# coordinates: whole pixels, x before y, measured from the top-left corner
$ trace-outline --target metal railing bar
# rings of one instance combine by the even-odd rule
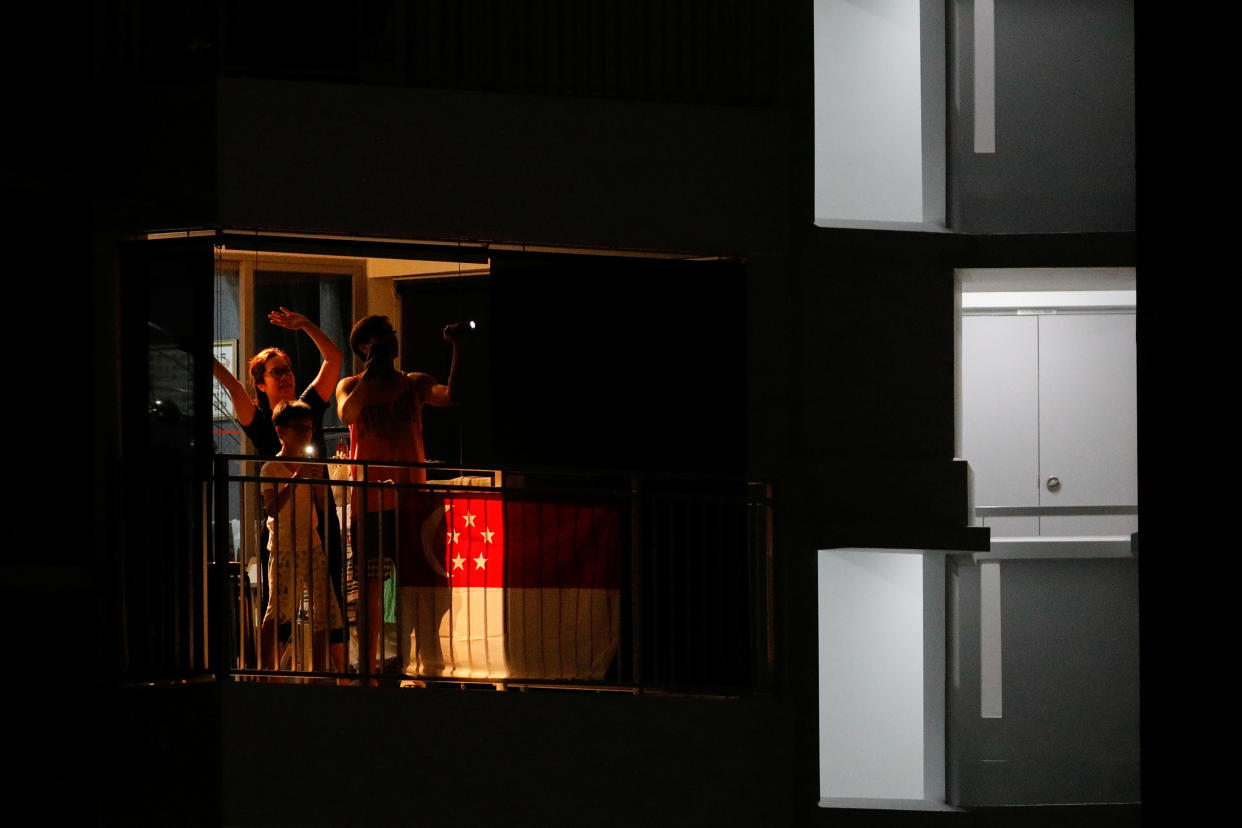
[[[770,486],[747,480],[744,491],[661,491],[660,480],[706,480],[702,475],[635,475],[625,484],[614,470],[604,474],[619,485],[573,486],[571,480],[588,477],[589,472],[556,470],[549,475],[564,478],[564,485],[455,485],[442,480],[395,482],[283,478],[299,493],[301,485],[322,486],[324,491],[311,490],[311,509],[321,502],[324,522],[335,504],[328,492],[334,483],[351,491],[341,499],[341,579],[346,588],[348,539],[355,523],[353,576],[359,587],[356,622],[359,667],[356,673],[350,669],[347,606],[342,606],[346,634],[342,666],[331,659],[331,612],[319,599],[324,575],[313,559],[292,558],[294,584],[307,583],[309,618],[300,620],[301,595],[294,596],[289,645],[294,648],[293,670],[248,668],[241,623],[236,637],[237,657],[211,661],[218,675],[303,680],[344,679],[373,684],[407,680],[404,663],[392,674],[385,672],[389,654],[383,614],[376,620],[368,595],[371,585],[361,551],[368,548],[366,512],[354,518],[350,508],[355,497],[385,501],[412,492],[457,499],[482,496],[543,500],[562,496],[607,498],[630,515],[630,578],[628,602],[630,641],[607,671],[610,680],[522,680],[416,676],[421,685],[569,689],[715,697],[753,694],[767,686],[773,661],[771,533],[772,495]],[[257,455],[219,455],[212,490],[222,500],[212,540],[214,561],[228,558],[229,529],[226,499],[234,482],[240,487],[243,536],[261,545],[262,523],[245,505],[247,487],[273,481],[258,474],[229,473],[229,464],[271,460]],[[573,638],[565,646],[582,650],[585,645],[573,631],[582,612],[584,560],[564,560],[577,576],[549,619]],[[308,458],[280,458],[291,464],[460,469],[440,464]],[[237,581],[236,615],[255,627],[255,611],[247,612],[245,574]],[[157,575],[183,585],[189,609],[195,603],[189,571]],[[400,529],[381,521],[370,528],[381,533],[375,555],[381,568],[387,533]],[[492,664],[491,620],[485,612],[482,645],[488,666]],[[543,612],[536,612],[542,661],[562,655],[546,650]],[[297,526],[306,503],[294,496],[285,518]],[[590,655],[594,655],[595,618],[589,606],[582,632],[591,638]],[[234,647],[232,635],[211,641],[207,655]],[[298,630],[311,637],[312,661],[305,663]],[[545,509],[536,509],[536,537],[545,537]],[[472,649],[473,613],[466,607],[466,648]],[[276,626],[280,623],[278,583],[271,588]],[[173,659],[177,666],[200,662],[192,651]],[[244,570],[248,557],[245,543],[238,548],[238,566]],[[224,604],[211,603],[223,624],[228,616]],[[168,637],[178,647],[185,633],[170,629]],[[320,554],[327,555],[330,533],[326,524]],[[228,566],[219,566],[221,583],[231,584]],[[191,522],[174,528],[177,535],[195,531]],[[574,514],[573,538],[579,535],[581,515]],[[738,598],[751,605],[749,611],[736,612]],[[161,616],[179,624],[181,611]],[[749,669],[740,661],[748,650],[752,655]],[[322,625],[324,634],[316,646],[315,630]],[[515,480],[537,472],[522,468]],[[400,509],[393,509],[394,519],[401,522]],[[564,556],[558,539],[557,560]],[[217,625],[211,635],[228,630]],[[498,469],[476,469],[488,475]],[[329,583],[330,600],[337,599]]]
[[[192,670],[188,671],[148,673],[140,677],[119,678],[116,683],[119,687],[160,686],[179,684],[213,683],[221,680],[218,672],[214,670]],[[85,676],[89,679],[95,679],[94,673]]]
[[[1053,516],[1118,515],[1137,515],[1139,507],[1135,505],[1116,505],[1104,506],[1093,505],[1089,506],[976,506],[973,511],[977,517],[1006,516]]]
[[[764,568],[763,578],[764,592],[764,613],[759,628],[765,631],[767,647],[763,689],[767,688],[773,680],[776,660],[775,636],[774,567],[774,522],[771,486],[767,485],[768,504],[763,507],[763,519],[762,523],[764,534],[762,549]]]
[[[684,675],[690,668],[689,659],[693,650],[692,625],[690,618],[693,614],[691,606],[693,591],[690,587],[694,575],[691,564],[690,543],[688,523],[683,512],[679,519],[673,516],[673,520],[677,525],[678,548],[677,553],[680,558],[681,581],[679,590],[686,598],[676,615],[681,639],[683,643],[683,652],[678,654],[676,668],[671,670],[673,675]]]
[[[629,672],[634,682],[639,684],[643,677],[642,661],[644,626],[641,612],[643,592],[642,526],[638,510],[639,478],[630,477],[630,492],[620,496],[629,497],[628,504],[630,520],[629,534],[630,546],[629,552],[631,581],[630,588],[631,643]]]
[[[721,579],[719,567],[715,565],[712,552],[708,547],[711,524],[708,518],[708,504],[700,500],[696,503],[695,510],[700,517],[699,550],[699,567],[701,573],[710,567],[710,578],[716,582],[718,593]],[[701,595],[699,616],[701,624],[702,641],[696,649],[700,654],[700,666],[704,675],[710,672],[710,656],[708,643],[710,639],[710,621],[708,617],[709,596],[710,590],[703,588],[707,585],[705,578],[700,578],[696,583]]]
[[[442,483],[425,482],[350,481],[339,485],[346,488],[375,489],[391,490],[404,489],[448,495],[459,495],[466,493],[525,496],[555,496],[560,495],[606,497],[632,497],[631,493],[622,488],[580,488],[542,487],[534,488],[515,486],[492,487],[469,485],[456,485],[446,486]],[[641,499],[680,501],[702,501],[705,496],[700,493],[671,493],[647,492],[636,495]],[[742,495],[710,495],[713,500],[751,505],[762,505],[765,501]],[[256,475],[235,475],[229,477],[230,482],[258,482],[264,479]],[[319,481],[309,480],[294,480],[294,485],[324,485]],[[298,460],[298,463],[314,462]]]
[[[388,657],[387,648],[387,608],[385,604],[383,591],[385,579],[384,574],[385,564],[381,550],[379,575],[380,587],[380,616],[378,620],[379,634],[379,661],[378,670],[382,674],[385,669]],[[391,576],[394,580],[394,590],[398,582],[396,568],[397,560],[401,557],[397,549],[397,538],[401,538],[402,510],[399,503],[400,492],[394,496],[393,547],[394,551]],[[384,544],[380,543],[380,549],[384,550]]]
[[[371,661],[371,642],[369,632],[369,582],[367,568],[368,559],[363,555],[368,549],[368,530],[366,518],[369,512],[365,497],[361,514],[356,512],[351,516],[357,531],[353,536],[353,567],[354,581],[357,585],[358,595],[355,607],[355,626],[357,630],[358,650],[358,674],[368,676],[373,672]],[[382,536],[379,544],[382,549]]]
[[[327,681],[344,680],[361,682],[373,678],[396,683],[417,680],[428,688],[447,689],[468,685],[484,688],[495,688],[499,686],[510,689],[565,689],[610,691],[628,694],[639,692],[659,692],[643,689],[634,684],[622,682],[598,682],[580,679],[559,679],[554,682],[537,680],[454,677],[415,677],[399,673],[394,674],[372,675],[319,670],[306,671],[284,670],[267,670],[246,668],[230,672],[233,678],[245,678],[317,679]],[[204,674],[204,678],[215,680],[215,674]],[[171,678],[160,680],[176,682],[181,679]]]
[[[515,466],[500,464],[487,467],[456,465],[443,461],[360,460],[331,457],[314,457],[310,458],[283,458],[295,462],[365,466],[380,466],[396,468],[422,468],[431,471],[454,471],[487,474],[498,472],[523,476],[545,476],[575,478],[588,477],[600,477],[622,479],[637,477],[647,481],[698,481],[712,483],[744,484],[759,487],[767,485],[764,481],[753,479],[747,475],[700,474],[685,472],[654,472],[635,469],[601,468],[578,469],[532,466]],[[263,461],[272,460],[270,456],[255,454],[226,454],[231,460],[252,460]]]
[[[229,628],[223,624],[232,623],[232,617],[227,565],[227,549],[226,537],[231,537],[231,530],[228,524],[228,503],[227,458],[216,459],[216,479],[210,490],[212,500],[210,512],[212,520],[209,524],[205,519],[205,527],[214,526],[214,542],[205,546],[204,550],[213,552],[214,575],[205,595],[214,596],[214,606],[210,606],[202,619],[206,638],[213,613],[219,613],[221,624],[216,625],[215,645],[209,652],[208,668],[215,670],[221,679],[228,673],[228,667],[233,661],[230,657],[231,637],[223,634]],[[239,623],[238,653],[242,653],[240,636],[241,624]],[[239,591],[243,581],[239,577]],[[242,607],[238,603],[238,616]]]
[[[258,601],[258,605],[252,609],[250,621],[253,634],[256,666],[261,663],[262,654],[261,625],[262,617],[266,610],[266,597],[264,586],[270,591],[263,553],[263,532],[265,528],[265,522],[261,519],[262,509],[261,504],[256,511],[256,519],[253,519],[254,535],[254,558],[256,562],[256,573]]]
[[[172,587],[167,591],[169,598],[161,601],[161,618],[169,618],[171,613],[171,633],[165,626],[161,632],[166,636],[171,635],[173,646],[171,667],[175,670],[181,667],[183,656],[180,633],[180,607],[179,572],[180,556],[174,556],[167,564],[167,569],[162,568],[160,581],[167,580]],[[181,516],[174,511],[174,520],[168,530],[163,548],[177,548],[176,528]],[[170,512],[161,495],[157,508],[160,513]],[[161,561],[166,560],[165,556],[159,556]]]
[[[644,645],[650,645],[651,657],[644,665],[650,681],[656,684],[664,679],[668,636],[666,635],[668,620],[662,610],[666,605],[665,596],[670,580],[670,574],[664,565],[666,552],[657,527],[661,518],[662,504],[657,501],[635,500],[633,507],[638,514],[642,529],[638,534],[644,547],[639,552],[644,568],[644,573],[650,581],[652,600],[639,606],[638,611],[650,625],[650,630],[645,630]]]

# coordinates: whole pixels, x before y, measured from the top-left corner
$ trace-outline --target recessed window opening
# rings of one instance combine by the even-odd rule
[[[947,579],[955,599],[949,623],[954,656],[950,681],[950,784],[958,804],[979,806],[1138,801],[1138,659],[1136,538],[1138,533],[1136,349],[1137,277],[1133,267],[966,269],[956,271],[960,295],[958,452],[973,472],[973,524],[990,528],[990,550],[953,558]],[[1033,748],[1033,733],[1048,747]]]
[[[1136,286],[1133,268],[959,269],[961,308],[959,454],[972,465],[977,520],[997,536],[1128,535],[1137,529],[1137,464],[1135,335]],[[1069,508],[1117,509],[1093,515],[1064,513]]]
[[[233,615],[228,633],[231,671],[244,680],[371,681],[420,686],[432,681],[474,687],[580,687],[628,693],[644,689],[734,697],[766,687],[771,670],[769,489],[731,471],[716,432],[742,430],[711,403],[744,359],[744,282],[738,261],[549,251],[463,252],[462,261],[301,253],[298,246],[332,248],[326,240],[280,237],[269,250],[215,248],[213,437],[216,456],[228,455],[224,507]],[[715,290],[720,310],[690,318],[662,338],[626,342],[651,313],[634,284],[655,285],[678,298]],[[617,377],[652,373],[658,396],[679,412],[685,400],[694,429],[635,426]],[[404,435],[415,430],[422,455],[365,454],[367,432]],[[411,396],[385,397],[389,384],[374,385],[353,414],[347,402],[366,374],[389,358],[396,373],[378,372],[399,392],[411,371]],[[364,340],[363,354],[351,352],[350,331],[356,319],[386,315],[393,331]],[[690,381],[658,373],[660,364],[710,352],[714,361]],[[297,396],[310,407],[310,428],[277,422]],[[615,294],[609,308],[593,304],[601,284]],[[339,250],[355,251],[366,242],[341,239]],[[696,406],[717,412],[706,426]],[[574,464],[584,452],[603,461]],[[429,257],[452,253],[421,245]]]

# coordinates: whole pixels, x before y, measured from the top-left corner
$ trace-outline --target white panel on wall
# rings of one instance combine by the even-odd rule
[[[990,154],[996,152],[995,135],[995,12],[993,0],[974,0],[974,40],[973,45],[974,67],[974,118],[973,149],[975,153]]]
[[[1135,318],[1133,314],[1081,314],[1039,316],[1040,436],[1040,506],[1128,505],[1137,504],[1137,444]],[[1050,476],[1058,479],[1061,486],[1052,492],[1046,485]]]
[[[962,321],[962,453],[974,472],[974,501],[977,506],[1038,506],[1039,464],[1038,317],[1005,315],[1001,316],[966,316]]]
[[[820,551],[818,573],[820,714],[820,789],[822,798],[921,800],[925,797],[924,562],[922,553],[905,551],[838,549]],[[943,673],[943,610],[937,632],[940,643],[939,670]],[[943,719],[943,688],[938,701]],[[943,575],[938,586],[943,594]]]
[[[1002,635],[1001,580],[1000,562],[981,562],[979,566],[980,586],[980,717],[985,718],[1001,718],[1003,713],[1003,658]]]
[[[922,102],[920,0],[814,0],[815,149],[815,212],[817,223],[830,224],[838,221],[879,222],[923,222],[923,107]]]

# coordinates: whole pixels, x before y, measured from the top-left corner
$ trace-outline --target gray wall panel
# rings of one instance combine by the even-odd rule
[[[959,805],[1004,805],[1070,802],[1122,802],[1139,800],[1137,564],[1133,559],[1060,561],[1006,561],[1001,564],[1004,712],[1000,719],[979,718],[979,582],[976,565],[958,560],[955,631],[959,644],[960,676],[950,693],[951,746],[951,789]]]
[[[950,66],[950,225],[960,232],[983,233],[1127,231],[1135,227],[1135,120],[1133,3],[1128,0],[995,0],[995,153],[977,155],[973,150],[973,1],[957,0],[952,7],[953,55]]]

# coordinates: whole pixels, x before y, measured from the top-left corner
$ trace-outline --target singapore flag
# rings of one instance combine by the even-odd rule
[[[402,496],[397,609],[402,662],[406,675],[424,677],[567,679],[603,679],[616,655],[620,641],[620,509],[615,502],[467,491]]]

